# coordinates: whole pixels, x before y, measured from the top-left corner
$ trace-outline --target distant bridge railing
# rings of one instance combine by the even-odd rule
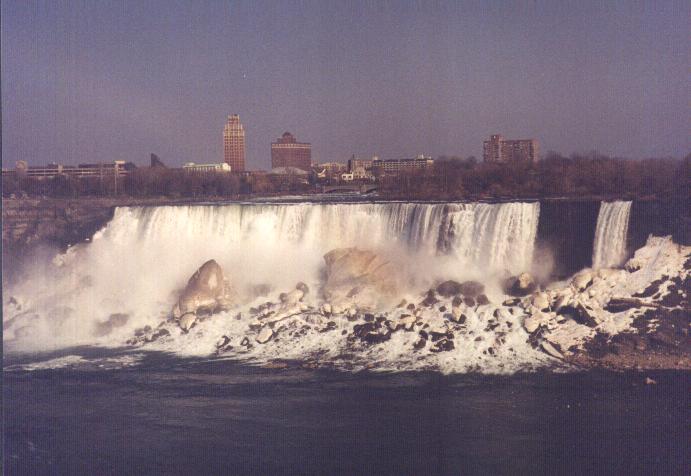
[[[377,190],[377,184],[340,184],[338,185],[323,185],[321,188],[322,193],[328,193],[349,192],[354,193],[367,194]]]

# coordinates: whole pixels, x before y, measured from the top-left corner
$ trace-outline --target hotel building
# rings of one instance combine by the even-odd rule
[[[235,114],[229,116],[223,132],[224,150],[224,162],[230,166],[233,172],[241,172],[245,170],[245,133],[244,128],[240,120],[239,115]]]
[[[290,132],[286,132],[276,142],[271,143],[271,156],[272,168],[293,167],[306,171],[310,171],[311,167],[311,143],[299,143]]]

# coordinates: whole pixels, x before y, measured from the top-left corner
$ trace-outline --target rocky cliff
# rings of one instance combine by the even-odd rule
[[[89,238],[96,231],[105,225],[112,218],[115,204],[111,202],[100,200],[3,200],[2,225],[3,223],[2,236],[3,247],[13,251],[20,251],[35,244],[45,244],[54,245],[62,248]]]

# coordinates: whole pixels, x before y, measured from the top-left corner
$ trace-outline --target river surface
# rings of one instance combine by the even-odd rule
[[[4,474],[511,474],[689,474],[690,374],[677,372],[637,373],[584,372],[576,373],[520,373],[509,376],[469,374],[443,375],[435,372],[355,373],[297,368],[273,369],[255,367],[229,360],[196,360],[155,353],[138,354],[131,359],[127,352],[84,348],[38,358],[5,358],[4,387]],[[646,375],[658,383],[645,385]]]

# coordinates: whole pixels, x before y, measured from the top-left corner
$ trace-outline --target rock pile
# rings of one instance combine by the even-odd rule
[[[691,363],[691,343],[688,338],[688,331],[691,324],[691,309],[688,304],[691,293],[691,249],[673,244],[669,238],[651,238],[646,247],[640,250],[620,269],[583,270],[566,282],[557,283],[544,291],[535,292],[519,301],[525,312],[524,329],[531,334],[531,342],[551,355],[582,364],[600,363],[617,367],[649,367],[650,349],[657,348],[676,359],[676,366],[686,367]]]
[[[641,360],[656,352],[677,359],[664,365],[691,368],[691,345],[688,338],[691,288],[691,250],[664,240],[652,240],[647,247],[638,251],[626,269],[583,270],[568,280],[540,288],[528,274],[521,274],[505,284],[513,296],[500,304],[489,302],[482,283],[474,281],[459,282],[447,280],[415,296],[407,295],[397,306],[380,305],[377,301],[381,295],[398,296],[400,288],[393,265],[373,252],[349,248],[335,250],[325,255],[326,271],[321,293],[311,293],[306,283],[297,283],[295,287],[258,305],[259,295],[250,307],[229,321],[221,339],[214,340],[216,352],[236,352],[264,358],[298,359],[317,366],[321,362],[349,359],[350,365],[359,360],[366,367],[381,362],[407,362],[416,369],[426,361],[459,367],[466,362],[481,362],[497,370],[518,360],[536,365],[607,364],[617,367],[652,365]],[[198,316],[226,307],[229,299],[222,271],[215,262],[209,261],[192,277],[176,306],[177,323],[185,332],[198,322]],[[141,330],[140,342],[149,342],[166,336],[162,328]]]

